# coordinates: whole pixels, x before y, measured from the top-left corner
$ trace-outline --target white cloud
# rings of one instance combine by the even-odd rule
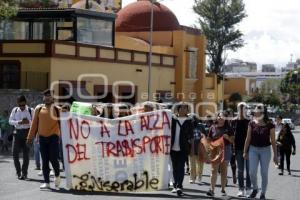
[[[300,58],[300,14],[299,10],[300,6],[300,0],[244,0],[248,17],[244,19],[239,28],[243,31],[246,45],[236,52],[229,52],[229,58],[238,58],[243,60],[256,62],[259,64],[270,63],[279,66],[284,66],[290,59],[290,54],[294,54],[294,58]],[[197,16],[192,9],[195,0],[163,0],[161,3],[165,5],[171,9],[177,17],[180,23],[180,24],[190,26],[196,24]],[[123,7],[128,4],[137,1],[135,0],[123,0]]]

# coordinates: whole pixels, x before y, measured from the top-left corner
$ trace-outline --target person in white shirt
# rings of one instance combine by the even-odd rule
[[[172,118],[171,135],[171,158],[173,169],[173,176],[174,180],[172,193],[176,192],[178,196],[181,196],[183,187],[182,185],[184,177],[184,171],[185,161],[186,161],[191,149],[190,143],[193,136],[194,125],[192,118],[188,117],[189,110],[189,106],[183,103],[178,105],[176,110],[178,114]]]
[[[22,180],[26,180],[27,179],[27,175],[29,163],[29,149],[26,143],[26,140],[29,130],[32,119],[33,113],[33,109],[28,107],[26,104],[26,99],[24,95],[20,95],[17,100],[18,106],[13,108],[9,118],[9,124],[15,127],[13,141],[13,156],[16,173],[18,177],[18,179]],[[23,153],[23,160],[22,169],[21,167],[19,159],[19,154],[21,150]]]

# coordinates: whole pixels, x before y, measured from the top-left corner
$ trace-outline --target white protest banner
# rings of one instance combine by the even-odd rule
[[[148,112],[115,119],[106,119],[98,117],[81,115],[74,113],[62,113],[61,127],[65,168],[66,170],[67,187],[71,189],[91,191],[116,192],[149,191],[164,189],[168,188],[169,176],[168,168],[171,140],[171,112],[168,110],[160,110],[158,111]]]

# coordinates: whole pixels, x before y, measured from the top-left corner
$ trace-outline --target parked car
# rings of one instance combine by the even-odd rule
[[[295,125],[294,124],[290,118],[283,118],[282,121],[282,123],[285,123],[283,124],[287,123],[293,131],[295,129]]]

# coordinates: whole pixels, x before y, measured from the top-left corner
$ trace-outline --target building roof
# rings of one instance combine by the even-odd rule
[[[78,16],[94,18],[98,18],[102,19],[104,18],[113,21],[115,20],[116,15],[112,13],[99,12],[95,11],[82,9],[68,8],[22,8],[21,10],[20,8],[16,17],[19,18],[58,18],[73,17]]]
[[[149,0],[142,0],[135,2],[128,5],[122,9],[117,13],[116,26],[116,31],[121,32],[139,32],[150,31],[151,12],[151,8],[152,4]],[[153,31],[170,31],[179,30],[180,28],[179,22],[173,12],[168,8],[162,4],[155,2],[153,5]]]

